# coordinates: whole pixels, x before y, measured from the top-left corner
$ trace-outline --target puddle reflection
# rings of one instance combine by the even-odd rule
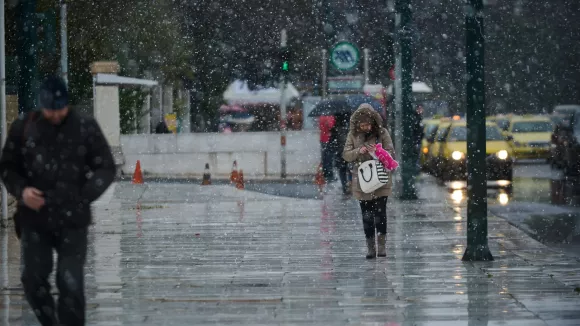
[[[488,202],[492,205],[497,205],[505,206],[509,204],[513,199],[513,188],[509,187],[508,188],[490,189],[487,190],[487,194]],[[449,193],[449,197],[456,208],[462,207],[467,204],[467,187],[461,188],[457,185],[458,189],[451,187],[448,189]],[[460,216],[459,219],[455,218],[453,219],[457,220],[461,220]]]
[[[321,207],[321,218],[320,223],[321,241],[321,245],[323,249],[323,254],[320,266],[322,270],[322,279],[327,281],[334,279],[334,272],[333,250],[332,235],[335,231],[335,217],[329,209],[326,199],[323,199]]]
[[[143,234],[142,229],[142,221],[141,206],[141,202],[138,202],[136,208],[136,217],[137,233],[137,237],[140,238],[141,238]]]
[[[467,287],[467,294],[468,302],[467,306],[468,318],[468,326],[487,326],[489,322],[489,282],[474,270],[470,271],[467,267],[465,270],[465,275]]]

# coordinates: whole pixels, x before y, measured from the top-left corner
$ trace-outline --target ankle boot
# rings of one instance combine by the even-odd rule
[[[378,247],[377,256],[380,257],[386,257],[386,235],[382,234],[379,234],[378,237]]]
[[[376,258],[376,257],[375,238],[368,238],[367,240],[366,238],[367,247],[367,251],[366,258],[368,259],[372,259]]]

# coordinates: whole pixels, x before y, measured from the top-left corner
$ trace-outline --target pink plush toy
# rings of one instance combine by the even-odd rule
[[[384,166],[387,170],[392,171],[396,169],[399,165],[399,163],[395,160],[393,158],[384,148],[383,150],[382,144],[378,143],[376,146],[375,154],[379,160]]]

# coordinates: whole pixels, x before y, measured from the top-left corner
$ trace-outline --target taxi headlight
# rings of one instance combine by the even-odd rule
[[[464,158],[464,153],[463,153],[459,151],[454,151],[452,154],[452,158],[455,160],[462,160],[460,159]]]
[[[497,157],[502,160],[506,160],[508,157],[509,156],[507,151],[505,150],[500,150],[500,151],[496,153]]]

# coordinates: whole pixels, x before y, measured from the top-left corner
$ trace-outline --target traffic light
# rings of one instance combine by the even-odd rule
[[[283,74],[287,74],[288,73],[290,69],[291,53],[289,48],[287,47],[283,47],[281,50],[281,67]]]

